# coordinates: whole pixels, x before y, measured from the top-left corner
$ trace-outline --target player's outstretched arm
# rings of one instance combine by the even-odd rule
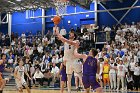
[[[81,58],[85,61],[87,59],[87,55],[85,54],[79,54],[78,51],[77,47],[74,51],[74,56],[77,58]]]
[[[66,42],[71,45],[76,45],[76,42],[72,41],[69,40],[65,38],[60,34],[59,33],[58,29],[57,31],[57,26],[55,26],[55,34],[57,35],[58,39],[62,41],[63,43]]]

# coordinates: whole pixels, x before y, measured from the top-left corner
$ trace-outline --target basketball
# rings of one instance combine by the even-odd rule
[[[59,24],[61,20],[60,16],[55,16],[53,19],[54,24],[57,25]]]

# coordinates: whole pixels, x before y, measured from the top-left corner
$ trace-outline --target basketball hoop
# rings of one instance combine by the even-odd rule
[[[67,13],[67,9],[68,1],[66,0],[54,0],[54,3],[56,7],[56,13],[58,16],[62,16],[62,15]]]

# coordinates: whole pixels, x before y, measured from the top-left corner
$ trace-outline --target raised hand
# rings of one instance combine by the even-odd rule
[[[55,25],[54,34],[57,35],[59,34],[59,32],[57,28],[57,25]]]
[[[31,80],[33,79],[29,77],[29,80]]]
[[[79,47],[80,43],[77,39],[76,44],[76,48],[79,48],[80,46]]]

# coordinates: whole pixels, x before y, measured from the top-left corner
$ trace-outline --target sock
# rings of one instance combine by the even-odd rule
[[[3,93],[3,90],[0,90],[0,93]]]

